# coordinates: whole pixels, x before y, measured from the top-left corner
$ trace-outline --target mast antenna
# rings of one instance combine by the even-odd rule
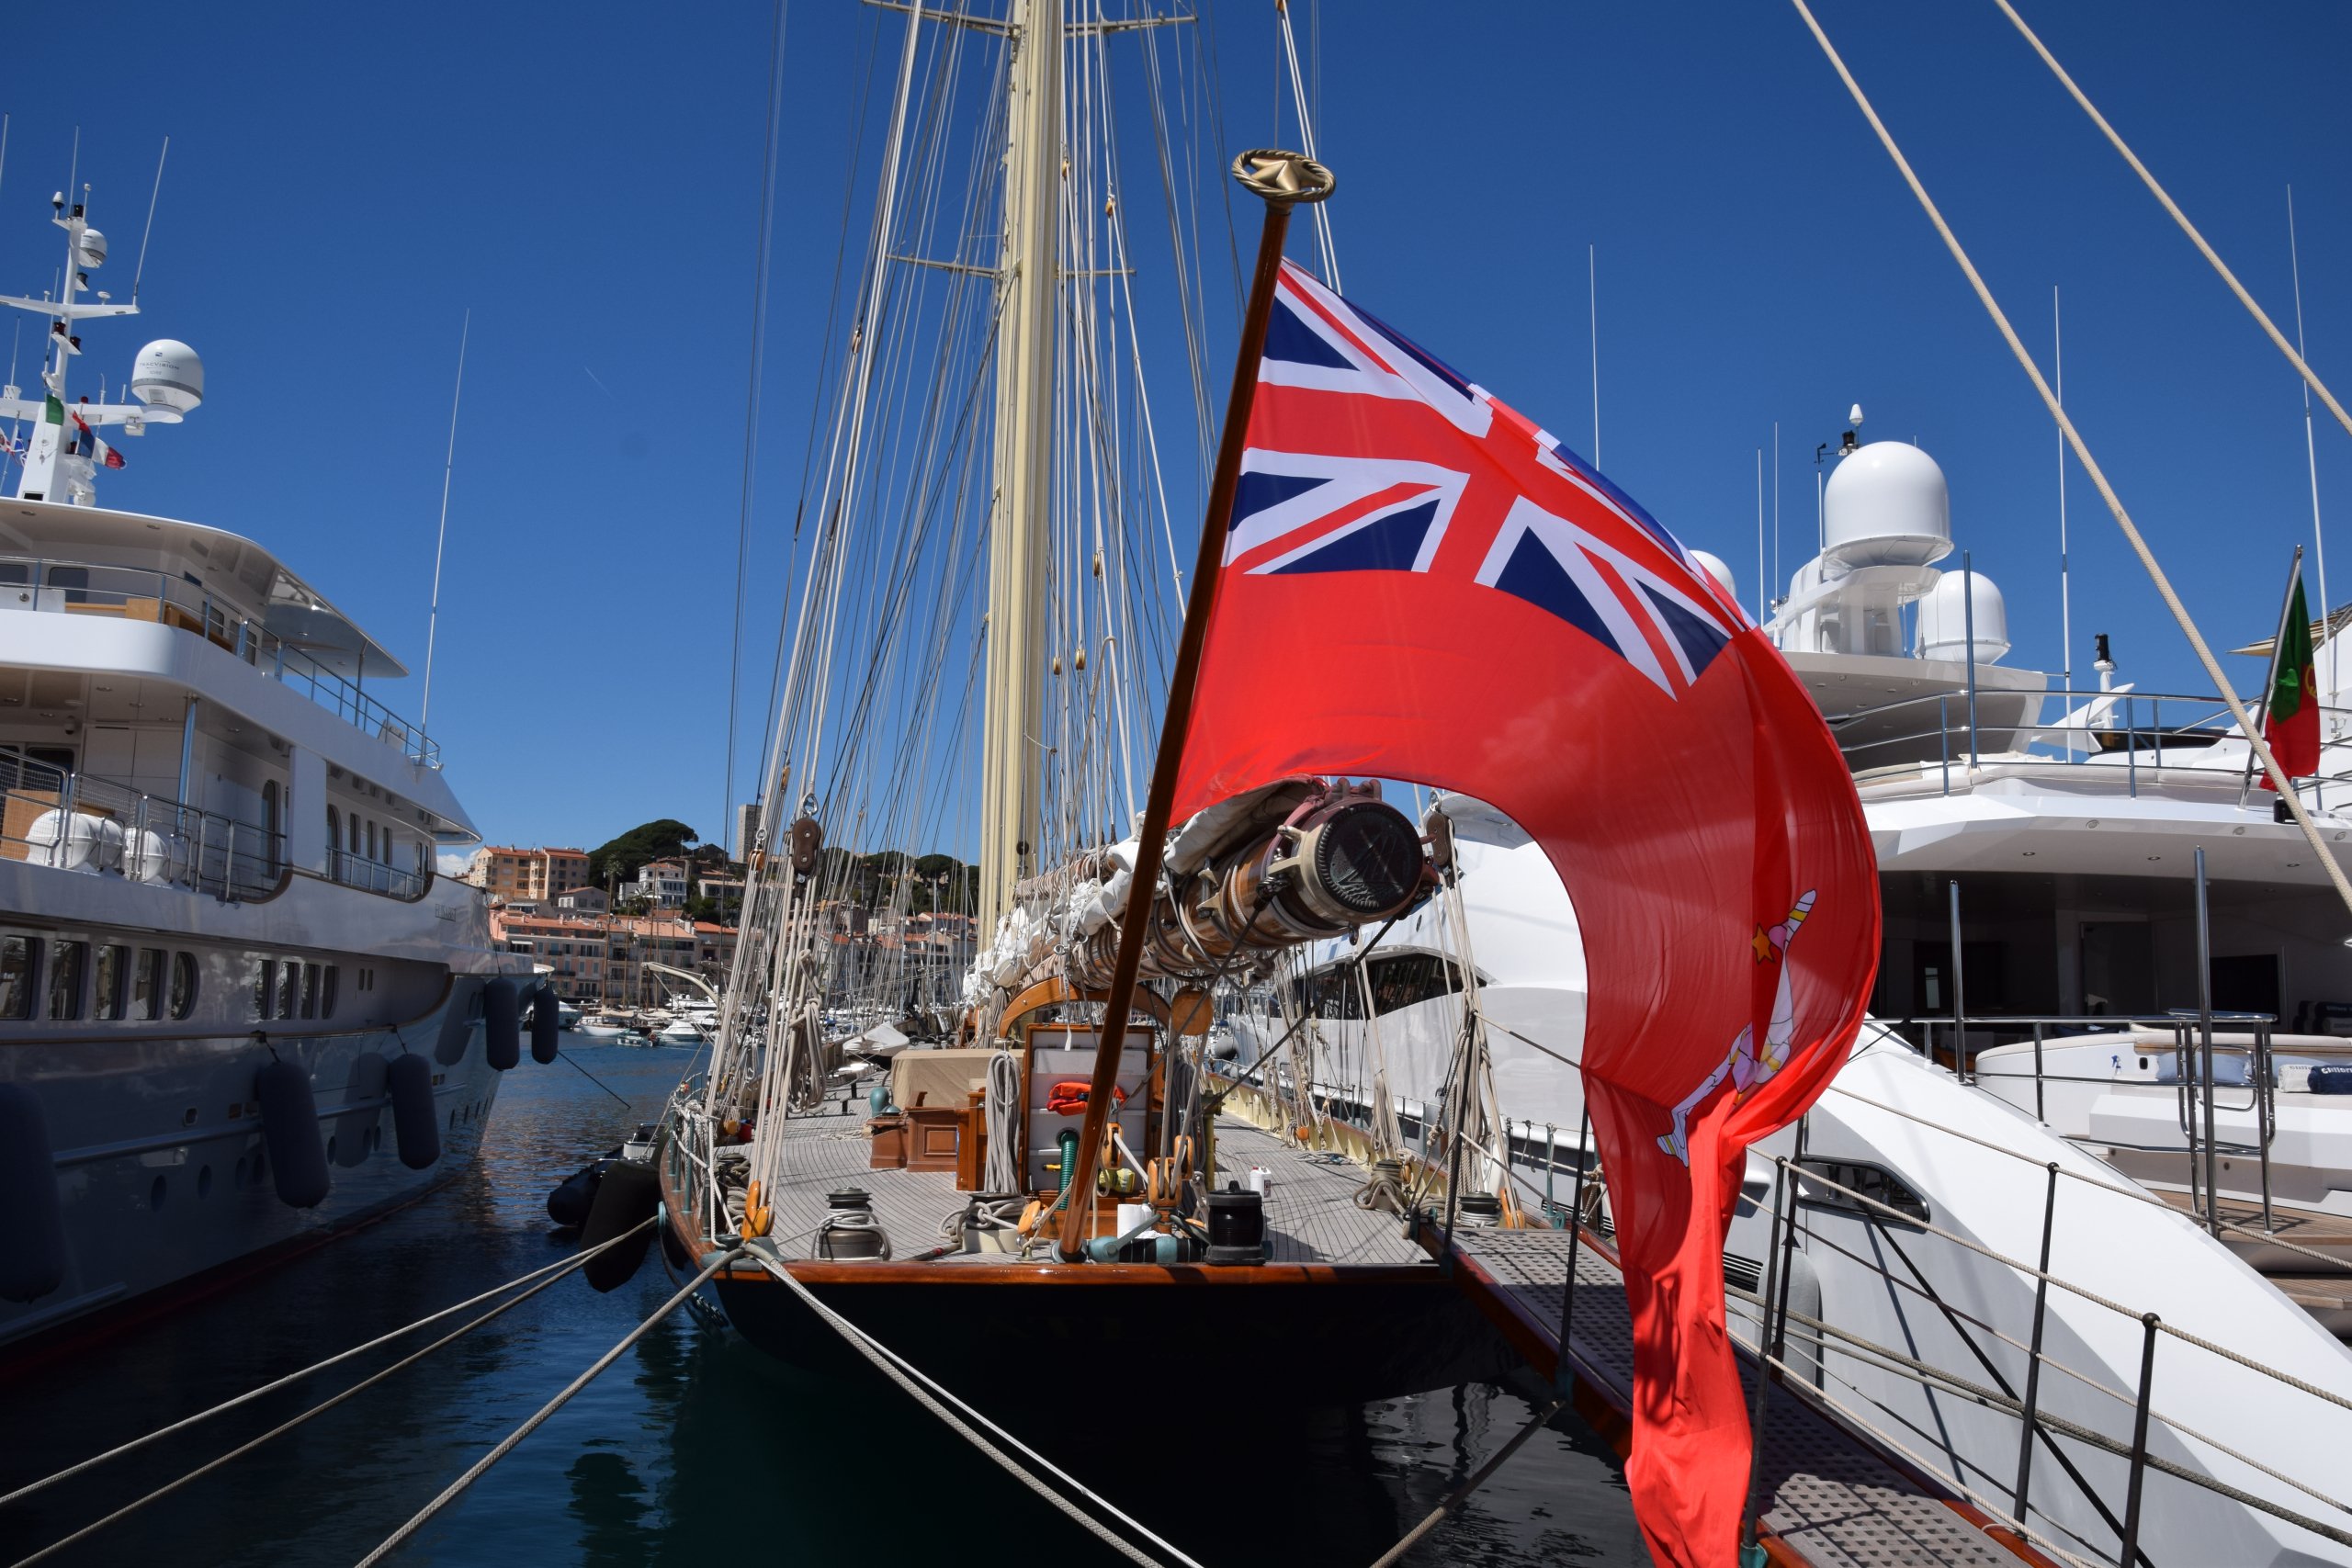
[[[9,123],[9,116],[0,113],[0,182],[4,182],[6,146]]]
[[[1589,243],[1589,319],[1592,390],[1593,443],[1592,464],[1597,470],[1601,468],[1598,356],[1597,311],[1597,244]]]
[[[2064,430],[2058,434],[2058,508],[2064,688],[2069,696],[2072,693],[2072,653],[2070,600],[2070,564],[2066,500],[2066,446]],[[2053,284],[2052,295],[2054,395],[2063,408],[2063,346],[2059,288]]]
[[[447,454],[445,457],[445,476],[435,553],[431,603],[428,622],[428,642],[418,723],[419,733],[424,734],[428,719],[435,647],[437,629],[437,614],[447,513],[454,463],[454,448],[462,389],[462,377],[469,332],[470,311],[468,308],[463,321]]]
[[[2327,636],[2331,609],[2326,580],[2316,468],[2310,383],[2305,379],[2302,388],[2308,468],[2312,500],[2315,556],[2320,602],[2319,622],[2324,638]],[[2297,333],[2297,352],[2300,356],[2305,354],[2303,317],[2300,286],[2300,268],[2291,185],[2286,186]],[[2336,668],[2331,660],[2331,671]]]
[[[151,203],[134,274],[130,302],[135,306],[138,302],[141,282],[160,191],[160,182],[168,152],[169,138],[165,136],[159,155],[157,171],[151,195]]]
[[[1759,625],[1770,618],[1769,604],[1769,580],[1766,576],[1765,518],[1762,450],[1759,446],[1756,452],[1758,581],[1759,609],[1758,617]]]

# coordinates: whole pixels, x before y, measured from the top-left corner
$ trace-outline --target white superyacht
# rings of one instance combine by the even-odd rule
[[[1786,1361],[1823,1403],[2063,1561],[2114,1562],[2134,1521],[2137,1559],[2165,1563],[2352,1563],[2343,1460],[2352,1439],[2352,922],[2295,826],[2278,821],[2217,697],[2169,697],[2117,685],[2103,656],[2099,691],[2068,694],[2042,674],[2011,669],[1999,593],[1984,576],[1938,570],[1953,548],[1944,475],[1916,446],[1851,442],[1826,486],[1824,551],[1797,572],[1769,631],[1822,705],[1853,766],[1880,863],[1885,929],[1874,1025],[1805,1122],[1756,1151],[1726,1254],[1734,1296],[1786,1281]],[[1467,961],[1521,1206],[1570,1200],[1583,1106],[1577,1073],[1587,986],[1574,907],[1539,846],[1491,807],[1453,796],[1442,801],[1462,871],[1459,927],[1441,899],[1410,915],[1369,952],[1333,943],[1265,1014],[1233,1021],[1234,1054],[1244,1063],[1284,1033],[1315,1041],[1272,1070],[1286,1083],[1308,1073],[1329,1112],[1376,1127],[1380,1095],[1408,1144],[1425,1148],[1459,1055]],[[2352,859],[2352,748],[2332,645],[2319,658],[2325,749],[2302,793],[2334,853]],[[1776,1155],[1802,1157],[1793,1224],[1770,1246]],[[2146,1407],[2148,1465],[2128,1462],[2136,1410]],[[1752,1341],[1757,1309],[1733,1301],[1734,1329]]]
[[[0,1357],[239,1271],[413,1200],[473,1158],[503,1067],[515,1062],[527,1003],[534,1055],[553,1054],[553,997],[536,997],[527,960],[495,951],[480,894],[435,873],[435,851],[478,839],[445,778],[437,746],[364,689],[404,668],[261,543],[213,526],[100,507],[95,483],[124,459],[111,441],[178,422],[202,400],[202,365],[184,344],[161,340],[139,351],[124,403],[78,398],[85,322],[138,311],[91,284],[107,252],[80,189],[52,200],[66,254],[58,293],[0,299],[42,322],[39,386],[0,388],[13,484],[0,505]]]

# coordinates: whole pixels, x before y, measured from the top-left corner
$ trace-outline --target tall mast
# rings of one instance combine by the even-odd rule
[[[1038,840],[1043,636],[1061,165],[1061,96],[1064,62],[1062,0],[1016,0],[1010,88],[1001,288],[1004,291],[998,334],[980,859],[979,930],[989,933],[1011,904],[1014,884],[1031,868]]]

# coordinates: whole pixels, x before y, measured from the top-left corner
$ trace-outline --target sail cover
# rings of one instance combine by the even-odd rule
[[[1582,1069],[1615,1220],[1637,1344],[1630,1489],[1654,1558],[1661,1563],[1717,1565],[1733,1560],[1748,1470],[1749,1431],[1725,1322],[1721,1255],[1750,1144],[1799,1116],[1840,1066],[1859,1028],[1877,962],[1880,921],[1874,860],[1856,791],[1818,710],[1765,637],[1666,529],[1547,434],[1295,266],[1284,264],[1270,322],[1178,789],[1177,818],[1275,779],[1311,772],[1418,781],[1490,801],[1542,842],[1577,908],[1589,987]]]

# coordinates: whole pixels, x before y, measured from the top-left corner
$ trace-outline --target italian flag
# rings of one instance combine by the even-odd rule
[[[2284,629],[2274,660],[2273,683],[2267,697],[2264,736],[2282,773],[2291,780],[2316,773],[2320,746],[2320,726],[2311,626],[2302,587],[2299,578],[2293,591]],[[2266,770],[2262,782],[2265,788],[2274,788]]]

